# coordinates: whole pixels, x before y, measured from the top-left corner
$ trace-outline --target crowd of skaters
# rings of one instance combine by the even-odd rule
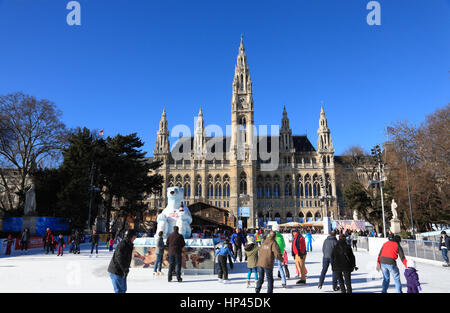
[[[247,277],[247,287],[252,287],[251,276],[254,275],[255,291],[260,292],[265,280],[267,281],[267,292],[272,294],[274,285],[273,270],[276,265],[283,289],[287,287],[287,279],[291,277],[287,266],[289,262],[284,238],[280,231],[279,225],[275,224],[271,229],[259,229],[255,230],[237,229],[231,234],[226,232],[205,232],[204,237],[225,237],[221,246],[216,251],[218,270],[218,281],[225,284],[229,283],[227,262],[233,269],[233,261],[242,262],[243,256],[248,268]],[[322,289],[327,271],[331,265],[333,291],[340,291],[344,293],[352,293],[351,273],[358,270],[353,250],[357,249],[358,236],[376,236],[376,233],[338,229],[331,232],[324,242],[322,248],[323,257],[322,269],[317,287]],[[406,259],[400,243],[402,238],[389,232],[388,241],[383,244],[377,259],[377,270],[381,272],[383,277],[381,292],[386,294],[392,276],[397,294],[402,292],[400,273],[396,260],[399,258],[405,269],[404,275],[406,280],[408,293],[418,293],[421,289],[415,261]],[[124,231],[120,227],[115,234],[109,234],[106,240],[106,246],[113,252],[113,245],[117,243],[108,271],[112,281],[115,292],[126,292],[126,281],[132,257],[133,242],[138,234],[132,229]],[[168,281],[172,281],[172,276],[176,275],[178,282],[182,282],[181,273],[181,258],[182,250],[185,245],[183,236],[178,233],[178,229],[174,226],[174,232],[168,236],[166,244],[164,244],[162,231],[157,236],[157,259],[154,266],[154,273],[160,275],[164,249],[168,249],[169,264]],[[305,285],[307,277],[306,262],[307,253],[311,251],[314,230],[293,229],[292,234],[291,250],[298,280],[295,285]],[[58,256],[62,256],[66,243],[62,234],[55,236],[48,227],[43,238],[45,254],[57,250]],[[84,240],[84,233],[76,229],[68,238],[70,245],[69,253],[80,254],[80,245]],[[450,246],[450,239],[444,230],[441,235],[439,248],[445,261],[444,266],[449,266],[448,253]],[[94,250],[98,256],[99,235],[94,231],[90,235],[91,251],[90,255],[92,258]],[[21,234],[20,245],[21,249],[27,251],[30,238],[30,232],[27,227]],[[10,234],[8,238],[6,254],[10,254],[13,240]]]

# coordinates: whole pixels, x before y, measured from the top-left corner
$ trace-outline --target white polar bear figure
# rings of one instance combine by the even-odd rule
[[[178,225],[179,229],[179,233],[185,238],[190,238],[191,234],[191,229],[190,225],[192,222],[192,217],[190,212],[188,208],[183,206],[184,200],[184,188],[180,187],[169,187],[167,190],[167,195],[168,203],[165,209],[158,215],[157,220],[157,228],[156,235],[159,231],[163,231],[163,238],[167,238],[168,235],[173,232],[173,227]]]

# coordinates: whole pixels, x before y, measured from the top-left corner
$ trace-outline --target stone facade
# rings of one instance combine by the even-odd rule
[[[156,171],[164,177],[163,191],[172,186],[184,187],[186,205],[201,201],[226,209],[234,216],[238,216],[238,207],[249,207],[250,217],[242,218],[244,227],[252,228],[257,227],[258,219],[269,216],[273,219],[278,217],[282,223],[291,220],[318,220],[328,212],[328,216],[337,216],[335,172],[334,167],[334,149],[324,110],[321,108],[319,121],[317,151],[306,136],[292,135],[286,110],[283,110],[279,133],[270,136],[256,135],[252,84],[242,36],[232,86],[231,117],[231,136],[211,137],[206,136],[202,109],[199,112],[193,137],[184,137],[179,139],[170,152],[169,133],[166,111],[163,111],[156,140],[153,159],[163,160],[163,165]],[[160,195],[152,195],[146,200],[150,208],[162,209],[166,206],[165,191]]]

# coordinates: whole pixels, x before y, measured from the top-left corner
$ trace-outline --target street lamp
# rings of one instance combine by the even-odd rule
[[[382,210],[383,230],[383,236],[386,237],[385,215],[384,210],[384,202],[383,185],[382,168],[381,149],[379,145],[376,145],[375,147],[371,149],[372,156],[376,161],[378,164],[378,170],[377,168],[378,176],[379,180],[374,180],[370,181],[371,186],[372,185],[378,185],[380,186],[381,198]]]
[[[94,198],[95,193],[100,191],[100,188],[96,187],[93,185],[94,179],[94,175],[96,167],[95,163],[93,162],[92,162],[90,174],[90,184],[88,189],[90,193],[89,211],[88,216],[88,228],[90,232],[91,230],[91,212],[93,204]]]

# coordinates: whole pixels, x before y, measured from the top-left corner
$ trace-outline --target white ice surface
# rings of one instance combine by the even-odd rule
[[[0,292],[42,292],[46,293],[59,292],[75,293],[80,292],[113,292],[112,284],[107,273],[107,269],[112,253],[103,248],[99,249],[99,258],[89,258],[90,248],[83,244],[81,254],[75,255],[67,253],[67,247],[63,257],[54,254],[45,255],[41,248],[22,256],[18,250],[13,256],[0,256]],[[246,274],[244,264],[236,264],[235,271],[229,274],[230,284],[225,285],[217,281],[217,275],[183,275],[183,283],[177,283],[175,276],[173,281],[169,283],[166,275],[153,278],[153,269],[131,269],[128,278],[128,292],[180,293],[188,292],[199,293],[209,292],[214,293],[254,293],[254,288],[246,288]],[[274,271],[274,293],[296,293],[300,292],[315,293],[323,293],[332,292],[331,279],[331,268],[328,272],[323,287],[320,291],[317,286],[322,266],[322,256],[320,244],[315,244],[312,252],[308,253],[306,264],[308,272],[306,286],[298,286],[294,283],[299,279],[295,277],[295,265],[288,250],[290,277],[287,290],[282,288],[281,281],[277,276],[276,267]],[[375,270],[376,256],[372,256],[365,252],[355,252],[357,263],[359,270],[352,273],[352,284],[354,293],[379,293],[381,289],[381,274]],[[425,293],[441,292],[450,293],[450,268],[416,262],[422,288]],[[406,292],[406,283],[403,273],[405,267],[398,261],[403,287],[403,292]],[[391,278],[391,286],[388,292],[396,292]]]

